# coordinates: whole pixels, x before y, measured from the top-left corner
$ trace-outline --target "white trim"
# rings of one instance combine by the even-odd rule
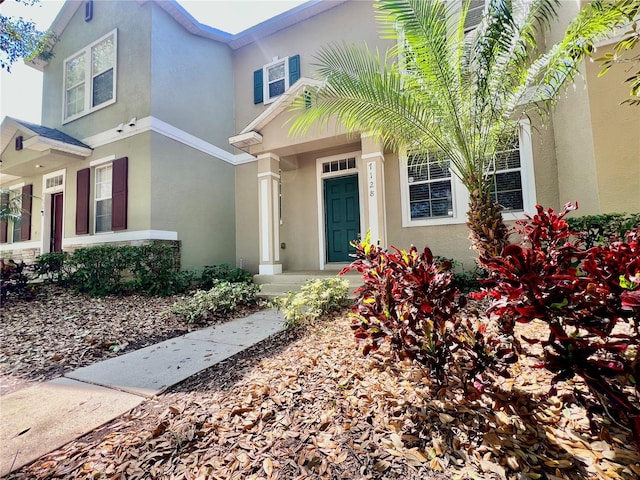
[[[22,241],[14,243],[6,243],[0,244],[0,252],[4,252],[8,251],[30,249],[39,249],[42,253],[41,246],[41,242],[36,240],[29,241]]]
[[[116,99],[117,86],[118,32],[116,28],[100,38],[64,59],[63,63],[62,104],[62,125],[68,123],[115,103]],[[91,105],[93,92],[92,52],[92,48],[111,36],[113,36],[114,48],[114,52],[112,90],[112,98],[94,107]],[[66,76],[67,71],[66,66],[69,61],[80,56],[85,56],[84,103],[84,107],[82,111],[70,116],[66,116],[67,99]]]
[[[280,250],[279,227],[279,184],[279,175],[277,180],[275,177],[272,181],[272,221],[271,228],[273,228],[273,243],[274,261],[279,263],[280,259]]]
[[[91,156],[92,150],[88,148],[49,138],[37,135],[28,139],[23,142],[23,148],[35,151],[42,152],[52,149],[85,157]]]
[[[260,264],[259,267],[259,274],[262,275],[272,275],[281,274],[282,272],[282,264]]]
[[[239,133],[244,134],[253,131],[260,131],[271,121],[289,106],[301,91],[310,86],[318,87],[322,86],[322,82],[304,77],[301,77],[291,88],[281,95],[266,109]]]
[[[102,158],[91,161],[89,164],[90,167],[94,167],[100,165],[110,162],[111,162],[116,159],[116,156],[117,155],[113,154]]]
[[[140,134],[150,131],[159,134],[233,165],[237,165],[256,161],[255,157],[247,153],[235,155],[217,146],[203,140],[157,118],[150,116],[138,119],[135,125],[123,125],[123,132],[117,132],[115,127],[92,136],[82,139],[82,142],[88,145],[93,149]]]
[[[262,229],[261,234],[261,256],[263,262],[270,261],[269,242],[270,237],[269,232],[270,228],[269,221],[269,210],[268,179],[264,177],[260,182],[260,201],[261,209],[260,213],[261,217],[261,225]]]
[[[280,175],[275,173],[276,172],[263,172],[258,174],[257,173],[257,178],[268,177],[272,177],[278,179],[282,178],[281,177]]]
[[[402,227],[418,227],[462,224],[466,222],[469,194],[453,171],[451,176],[452,186],[453,217],[416,220],[411,220],[409,201],[409,186],[407,176],[407,157],[406,152],[399,152],[400,162],[400,185],[402,220]],[[528,213],[534,213],[536,202],[535,177],[533,157],[531,126],[529,119],[521,119],[519,123],[518,133],[520,157],[520,168],[522,185],[523,211],[512,211],[502,212],[503,219],[507,221],[525,219]]]
[[[66,170],[65,168],[52,172],[43,175],[43,187],[42,189],[43,193],[56,193],[64,190],[65,185],[66,181]],[[46,182],[48,179],[60,176],[61,174],[63,178],[62,184],[54,187],[46,188]]]
[[[384,154],[381,152],[374,152],[372,153],[368,153],[361,156],[362,160],[365,160],[373,158],[377,159],[380,158],[384,160]]]
[[[377,162],[371,161],[366,163],[366,172],[367,194],[369,225],[369,229],[371,236],[371,241],[376,245],[380,239],[380,231],[378,219],[378,197],[376,172]]]
[[[366,178],[366,172],[363,174],[364,168],[360,150],[324,157],[316,158],[316,179],[317,201],[318,242],[319,254],[319,270],[326,270],[329,264],[326,260],[325,216],[324,193],[324,180],[339,177],[357,175],[358,181],[359,212],[360,218],[360,230],[365,225],[364,208],[364,192],[362,186],[363,178]],[[338,160],[355,156],[356,162],[356,169],[351,169],[340,171],[323,173],[323,164],[334,160]],[[360,234],[362,237],[362,230]]]
[[[140,231],[110,233],[64,238],[62,242],[63,248],[68,246],[97,244],[127,241],[150,240],[159,240],[178,241],[178,233],[174,231],[154,230],[142,230]]]
[[[276,58],[271,62],[263,66],[262,70],[263,80],[263,103],[266,105],[272,103],[289,89],[289,56],[282,58]],[[282,94],[276,95],[273,97],[269,96],[269,84],[268,73],[269,69],[281,64],[284,64],[284,76],[282,80],[284,80],[284,89]]]

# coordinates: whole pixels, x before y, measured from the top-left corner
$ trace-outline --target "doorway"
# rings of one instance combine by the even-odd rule
[[[358,174],[333,178],[324,179],[324,191],[326,246],[326,254],[327,262],[336,263],[349,262],[353,260],[349,255],[355,250],[349,243],[358,237],[360,230],[360,218]]]
[[[63,225],[63,192],[55,193],[51,195],[50,233],[50,252],[57,252],[62,251]]]

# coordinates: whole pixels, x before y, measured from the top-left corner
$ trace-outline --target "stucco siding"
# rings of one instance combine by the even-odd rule
[[[257,173],[258,174],[257,161],[236,166],[235,190],[236,200],[235,212],[236,218],[236,264],[251,272],[258,273],[259,233]]]
[[[233,125],[233,94],[234,88],[231,49],[226,45],[191,34],[174,20],[160,7],[153,5],[153,21],[151,59],[151,85],[152,115],[178,128],[231,152],[232,148],[227,139],[234,134]]]
[[[150,6],[131,1],[94,1],[94,14],[91,22],[84,22],[84,8],[78,9],[53,49],[54,57],[44,70],[42,124],[59,129],[76,138],[82,139],[113,128],[133,117],[142,118],[150,115],[150,77],[151,73],[150,62],[151,21]],[[117,59],[116,102],[63,125],[63,102],[64,61],[72,55],[112,31],[117,28]]]
[[[182,268],[189,269],[223,263],[235,265],[235,200],[234,195],[235,173],[232,165],[168,138],[154,133],[152,137],[150,180],[151,196],[151,230],[176,231],[182,244]]]
[[[595,150],[597,176],[600,201],[600,213],[623,212],[640,212],[640,107],[620,104],[628,97],[630,84],[624,82],[629,76],[628,66],[624,64],[613,67],[604,77],[596,78],[603,65],[589,62],[587,66],[587,75],[589,87],[589,101],[592,114],[593,138]],[[599,48],[598,54],[603,55],[612,49],[612,46]],[[636,47],[629,55],[640,54],[640,45]]]
[[[274,57],[282,58],[299,54],[301,63],[301,75],[305,77],[313,77],[315,57],[320,47],[335,41],[362,44],[366,43],[371,48],[380,47],[383,52],[391,42],[380,40],[374,14],[373,4],[369,2],[355,1],[340,5],[298,24],[277,32],[239,49],[234,52],[235,102],[236,108],[235,128],[238,133],[264,110],[264,104],[253,105],[253,72],[271,62]]]

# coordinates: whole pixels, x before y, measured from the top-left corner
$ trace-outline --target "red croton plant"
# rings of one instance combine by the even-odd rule
[[[637,400],[639,371],[638,360],[639,335],[637,322],[640,311],[640,229],[629,232],[626,239],[587,249],[582,247],[581,235],[570,231],[564,216],[578,207],[568,203],[560,214],[537,206],[537,215],[517,223],[516,229],[522,238],[521,244],[508,244],[502,255],[484,261],[483,265],[491,274],[477,298],[489,297],[493,301],[487,312],[490,319],[498,323],[497,334],[482,321],[458,313],[467,300],[454,288],[450,262],[439,262],[427,247],[421,252],[412,246],[408,251],[394,249],[388,251],[366,240],[354,243],[356,260],[342,272],[355,269],[363,276],[363,286],[356,291],[357,298],[352,311],[352,328],[366,355],[388,342],[393,358],[414,360],[427,369],[430,377],[438,386],[454,380],[481,392],[488,381],[487,370],[507,376],[507,364],[517,361],[518,345],[513,339],[515,322],[531,322],[536,319],[543,321],[539,338],[524,340],[540,343],[545,351],[540,366],[555,373],[551,390],[559,382],[579,375],[599,402],[610,412],[623,415],[628,418],[636,440],[640,446],[640,411]]]
[[[541,365],[555,373],[553,385],[577,375],[583,379],[594,396],[610,411],[624,414],[629,420],[636,441],[640,446],[640,412],[637,401],[639,371],[638,362],[638,315],[640,311],[640,229],[628,232],[626,239],[587,249],[581,247],[580,233],[571,232],[564,217],[578,205],[566,204],[561,214],[537,205],[537,215],[517,223],[516,229],[522,237],[522,245],[509,244],[501,256],[485,260],[482,265],[492,274],[478,297],[488,296],[494,300],[487,313],[498,320],[503,334],[513,334],[514,322],[530,322],[536,319],[542,320],[549,331],[538,340],[530,339],[525,340],[541,343],[545,353]]]

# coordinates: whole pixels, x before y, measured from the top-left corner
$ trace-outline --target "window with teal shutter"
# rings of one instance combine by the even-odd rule
[[[271,103],[301,77],[300,60],[299,54],[294,56],[288,57],[280,59],[276,59],[259,70],[254,71],[254,104],[265,103]]]

